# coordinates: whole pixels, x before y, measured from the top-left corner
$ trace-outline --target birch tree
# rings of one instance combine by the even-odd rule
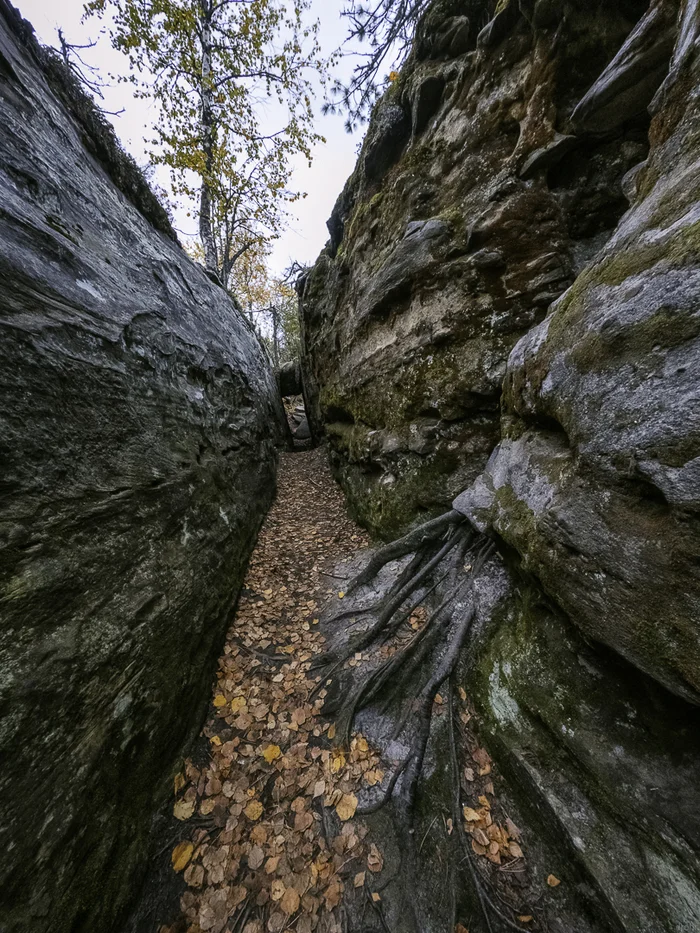
[[[312,145],[323,138],[313,130],[312,75],[325,72],[318,41],[318,23],[307,22],[308,0],[88,0],[85,14],[106,17],[112,45],[127,56],[132,70],[129,79],[138,85],[138,95],[154,99],[158,114],[149,155],[154,164],[163,164],[170,170],[173,193],[190,201],[198,216],[199,232],[207,268],[219,275],[225,288],[236,260],[264,236],[275,237],[284,222],[287,206],[302,195],[287,185],[291,159],[301,154],[310,162]]]

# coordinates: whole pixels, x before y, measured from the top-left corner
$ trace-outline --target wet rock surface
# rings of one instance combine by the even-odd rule
[[[136,892],[146,859],[149,818],[169,790],[177,759],[202,724],[213,666],[240,587],[248,555],[275,488],[276,439],[282,436],[282,413],[274,377],[254,337],[227,297],[165,232],[158,232],[112,180],[126,165],[100,163],[104,148],[86,137],[86,117],[65,107],[75,88],[57,96],[49,84],[60,72],[47,70],[27,30],[4,3],[0,5],[0,439],[2,478],[0,577],[1,754],[0,795],[0,925],[4,931],[111,930]]]
[[[425,649],[391,671],[406,678],[399,698],[378,681],[385,658],[368,653],[361,671],[344,669],[329,696],[362,698],[356,722],[395,774],[410,749],[396,741],[411,710],[418,729],[421,689],[451,650],[460,617],[474,613],[458,665],[435,697],[409,837],[404,831],[407,782],[399,773],[391,803],[369,821],[382,836],[396,883],[382,894],[386,914],[400,929],[494,931],[516,928],[581,933],[690,933],[700,926],[700,875],[698,710],[700,671],[698,356],[700,179],[700,71],[698,3],[607,4],[604,15],[571,3],[563,23],[560,4],[505,3],[481,30],[464,66],[471,90],[445,98],[435,120],[386,173],[386,185],[404,178],[404,195],[383,215],[384,190],[368,189],[358,173],[346,187],[344,240],[331,245],[303,286],[306,360],[339,475],[352,508],[371,527],[388,535],[432,506],[426,493],[406,500],[408,454],[442,466],[442,491],[473,468],[453,506],[493,546],[483,567],[469,557],[463,572],[473,574],[471,609],[454,600],[451,614],[439,609],[449,597],[444,561],[422,590],[433,642],[401,618],[405,603],[384,623],[397,656],[414,641]],[[396,401],[420,370],[409,321],[426,322],[441,302],[480,335],[479,359],[495,363],[487,432],[479,449],[471,435],[454,440],[458,466],[435,454],[447,425],[445,399],[464,407],[474,389],[472,361],[455,335],[429,343],[433,362],[452,349],[458,360],[438,397],[434,382],[419,382],[423,398],[441,398],[432,418]],[[452,176],[437,152],[407,172],[413,154],[446,125],[459,126],[459,102],[473,93],[483,108],[472,107],[461,141],[486,125],[508,155],[495,163],[487,142],[476,157],[466,145]],[[413,565],[415,577],[433,552],[418,551],[386,569],[357,596],[357,626],[374,622]],[[491,193],[468,218],[466,246],[454,217],[434,209],[435,191],[448,191],[462,208],[455,180],[467,165],[472,191]],[[529,105],[509,148],[505,113],[512,117],[519,79],[529,74]],[[425,241],[405,260],[416,221],[447,222],[451,232]],[[471,304],[454,296],[466,260],[476,279]],[[410,195],[429,192],[426,216],[406,218]],[[317,348],[334,342],[341,364],[324,368]],[[567,57],[573,80],[555,80],[560,54]],[[347,641],[347,621],[328,624],[341,646]],[[496,303],[488,275],[509,286]],[[458,771],[460,813],[454,820],[454,771]],[[365,385],[374,389],[374,409],[363,408]],[[489,67],[502,69],[499,87],[489,83]],[[548,46],[552,28],[569,40]],[[369,324],[343,330],[362,313]],[[398,218],[393,243],[388,232],[392,215]],[[493,316],[479,319],[480,300]],[[430,67],[447,54],[441,44]]]
[[[507,358],[517,339],[542,320],[550,303],[562,294],[611,234],[627,206],[621,179],[647,156],[649,117],[645,109],[668,68],[675,32],[675,3],[655,4],[646,24],[647,1],[598,5],[570,2],[548,16],[541,4],[503,3],[492,20],[493,4],[473,0],[460,4],[436,4],[421,27],[412,57],[378,106],[360,160],[329,221],[331,241],[302,286],[303,364],[312,426],[326,431],[352,512],[371,529],[386,538],[396,535],[418,516],[438,513],[481,472],[500,434],[500,396]],[[610,109],[618,121],[603,132],[588,123]]]

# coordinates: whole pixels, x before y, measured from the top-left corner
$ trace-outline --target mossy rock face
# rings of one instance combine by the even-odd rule
[[[533,153],[549,145],[564,128],[568,114],[623,43],[635,22],[636,4],[597,6],[568,1],[557,17],[528,20],[514,2],[499,12],[496,26],[506,34],[495,44],[477,48],[477,37],[495,5],[476,1],[468,4],[435,3],[422,22],[415,50],[377,109],[355,171],[339,199],[329,225],[332,241],[302,290],[301,313],[308,403],[321,426],[342,422],[408,440],[411,425],[424,417],[438,418],[437,435],[447,442],[434,448],[433,462],[421,469],[423,496],[398,479],[394,461],[372,451],[359,460],[331,428],[327,432],[338,459],[338,473],[358,519],[385,537],[396,534],[423,513],[422,499],[447,508],[451,491],[483,468],[499,428],[499,404],[506,361],[516,341],[543,318],[548,305],[572,285],[583,254],[588,257],[612,230],[626,206],[619,180],[646,155],[645,122],[605,140],[577,140],[560,164],[538,170],[525,182],[518,173]],[[463,456],[453,458],[449,443],[460,420]],[[406,445],[400,452],[410,461],[414,452]],[[465,435],[472,422],[475,438]]]
[[[700,551],[700,412],[697,401],[700,372],[700,174],[696,151],[686,143],[700,125],[698,94],[687,96],[688,70],[700,84],[700,62],[697,53],[665,88],[664,106],[675,112],[675,130],[652,148],[645,171],[656,180],[626,214],[608,245],[555,305],[546,320],[522,339],[511,355],[505,382],[504,406],[508,436],[493,455],[483,478],[479,522],[492,527],[516,550],[550,595],[589,636],[605,643],[679,695],[700,702],[700,589],[696,569]],[[655,119],[668,124],[662,107]]]
[[[0,460],[2,464],[0,579],[0,927],[9,933],[78,933],[119,929],[145,871],[152,816],[172,796],[172,778],[203,721],[215,667],[255,537],[275,489],[276,442],[283,442],[283,414],[273,373],[252,331],[227,296],[172,240],[156,230],[112,183],[85,146],[82,126],[51,91],[31,44],[19,42],[7,25],[5,4],[0,3],[2,90],[0,97],[0,314],[5,324],[0,349]]]
[[[622,931],[658,930],[667,933],[689,933],[700,924],[700,821],[698,817],[696,776],[700,763],[700,710],[676,698],[610,652],[592,646],[568,620],[550,608],[535,585],[505,569],[493,567],[481,584],[488,617],[479,654],[466,657],[459,681],[474,704],[474,720],[498,770],[494,806],[505,806],[521,829],[525,868],[552,931]],[[562,882],[556,889],[547,888],[546,879],[550,872]]]

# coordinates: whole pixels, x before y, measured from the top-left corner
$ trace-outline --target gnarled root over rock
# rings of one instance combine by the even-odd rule
[[[358,808],[358,814],[374,814],[391,801],[397,830],[404,843],[405,869],[410,875],[418,871],[413,829],[416,794],[430,735],[433,712],[439,692],[446,682],[450,714],[453,671],[465,646],[476,633],[474,624],[477,614],[475,582],[483,566],[495,550],[495,543],[475,530],[463,515],[453,510],[375,552],[362,572],[350,582],[343,597],[352,603],[328,620],[340,644],[316,660],[314,666],[321,674],[316,690],[329,689],[323,713],[336,718],[338,740],[348,744],[356,717],[369,709],[379,724],[381,744],[403,749],[406,753],[379,790],[378,799]],[[509,922],[486,895],[477,879],[473,878],[485,918],[486,928],[490,930],[489,909],[509,926]],[[384,571],[392,562],[404,562],[389,585],[376,587]],[[428,614],[423,607],[432,595],[433,608]]]

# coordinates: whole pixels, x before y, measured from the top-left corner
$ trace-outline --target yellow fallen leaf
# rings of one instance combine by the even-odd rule
[[[257,800],[251,800],[245,808],[244,812],[249,819],[253,821],[259,819],[263,812],[263,805]]]
[[[210,741],[214,746],[219,747],[222,745],[222,741],[218,735],[215,735],[211,737]]]
[[[341,750],[337,749],[333,751],[333,755],[331,761],[331,769],[333,773],[337,773],[339,771],[345,766],[346,762],[345,756]]]
[[[335,737],[336,733],[336,726],[335,724],[331,724],[328,729],[327,736],[329,739],[333,739]]]
[[[344,591],[340,591],[339,593],[338,591],[338,597],[339,599],[343,599],[345,595]]]
[[[236,696],[231,702],[230,706],[233,713],[239,712],[241,710],[247,705],[246,699],[242,696]]]
[[[225,696],[222,694],[217,694],[214,698],[213,705],[218,708],[225,706],[227,702]]]
[[[274,744],[269,746],[263,751],[262,755],[266,761],[270,764],[281,756],[281,750],[279,746]]]
[[[181,773],[176,774],[174,778],[174,792],[176,796],[185,785],[186,781],[185,774]]]
[[[358,803],[357,797],[353,794],[343,794],[335,808],[337,814],[341,821],[351,820],[355,813]]]
[[[557,877],[551,874],[547,878],[547,883],[550,887],[554,887],[558,886],[561,882]]]
[[[189,819],[193,815],[195,807],[195,800],[179,800],[174,804],[173,811],[173,815],[179,820],[183,821]]]
[[[480,814],[472,808],[468,806],[464,806],[463,811],[464,819],[468,822],[479,822],[482,818]]]
[[[300,897],[296,890],[292,887],[288,887],[280,901],[280,905],[282,909],[286,914],[291,915],[295,913],[299,909],[300,903]]]
[[[194,850],[194,845],[190,842],[181,842],[173,849],[171,857],[172,865],[175,872],[182,872],[186,868],[190,861]]]

